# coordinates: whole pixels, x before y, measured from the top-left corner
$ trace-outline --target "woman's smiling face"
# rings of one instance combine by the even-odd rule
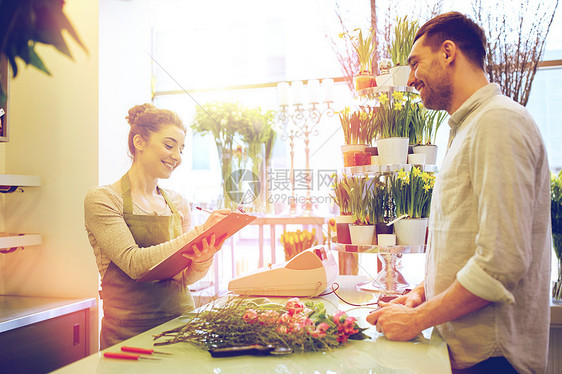
[[[185,133],[183,129],[173,124],[162,126],[160,131],[153,133],[147,141],[139,137],[141,142],[138,151],[139,161],[144,165],[145,170],[157,178],[169,178],[174,170],[181,164],[185,140]]]

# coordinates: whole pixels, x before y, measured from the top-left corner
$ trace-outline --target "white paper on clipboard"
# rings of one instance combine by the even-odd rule
[[[235,213],[231,213],[213,226],[202,233],[188,243],[183,247],[159,263],[155,265],[146,273],[136,280],[137,282],[154,281],[163,280],[172,278],[186,268],[190,264],[190,260],[183,256],[182,253],[192,252],[192,246],[196,245],[201,248],[202,238],[208,238],[214,233],[217,241],[225,235],[228,238],[258,217],[245,214]]]

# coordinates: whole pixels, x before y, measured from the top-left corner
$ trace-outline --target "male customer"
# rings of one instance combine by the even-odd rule
[[[411,70],[408,85],[417,89],[425,106],[431,109],[446,110],[451,116],[449,146],[438,175],[433,195],[430,218],[425,281],[411,292],[371,313],[366,319],[392,340],[409,340],[428,327],[435,326],[447,342],[454,372],[540,373],[546,370],[549,327],[549,297],[551,244],[549,172],[546,153],[538,128],[526,109],[502,94],[498,85],[489,83],[484,72],[486,39],[482,29],[466,16],[455,11],[435,17],[419,29],[408,60]]]

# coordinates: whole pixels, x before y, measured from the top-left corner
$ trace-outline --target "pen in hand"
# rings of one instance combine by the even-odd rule
[[[212,214],[212,211],[209,210],[198,206],[197,205],[196,209],[200,210],[209,214]]]

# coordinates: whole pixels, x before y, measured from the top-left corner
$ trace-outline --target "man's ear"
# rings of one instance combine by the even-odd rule
[[[143,150],[145,146],[145,142],[141,135],[140,134],[136,134],[133,138],[133,145],[134,145],[136,150]]]
[[[441,53],[444,60],[445,64],[449,65],[454,62],[457,56],[458,50],[456,45],[453,41],[449,40],[446,40],[442,43],[440,53]]]

